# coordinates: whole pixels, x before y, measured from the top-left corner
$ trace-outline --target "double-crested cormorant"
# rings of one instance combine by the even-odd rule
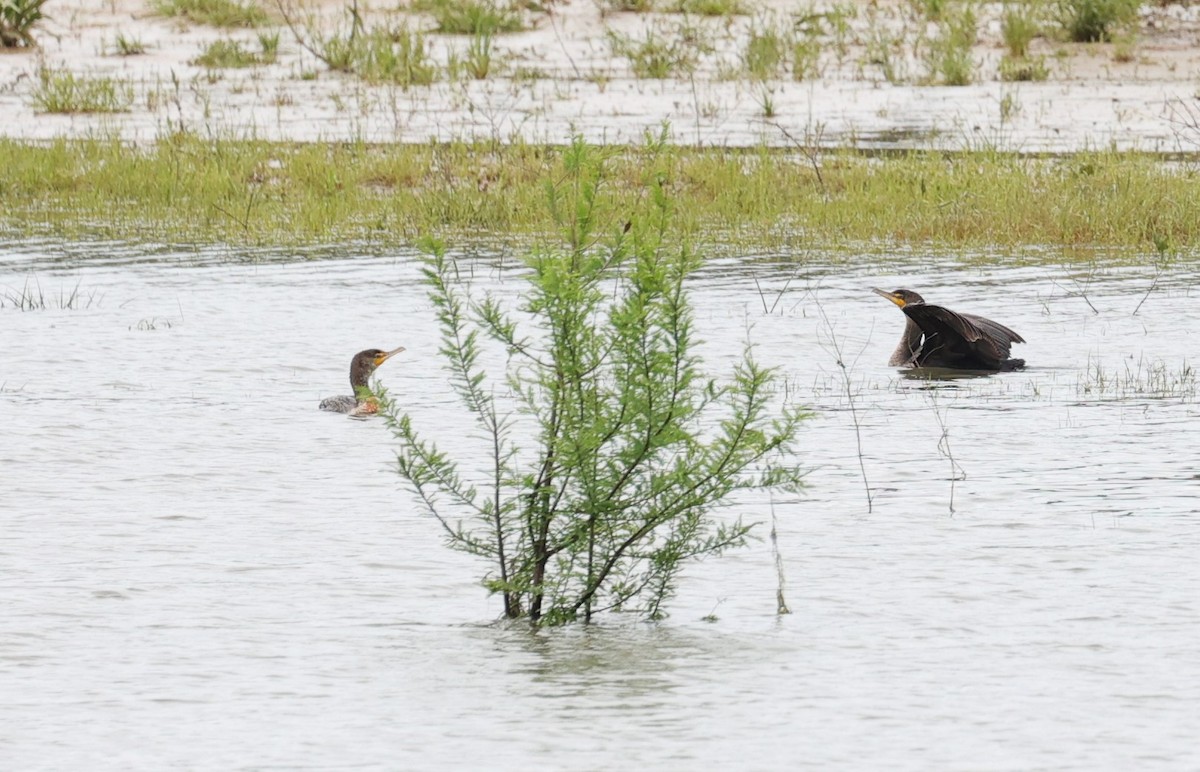
[[[1025,343],[1019,334],[1001,324],[980,316],[952,311],[943,307],[927,304],[918,293],[907,289],[898,289],[892,292],[873,288],[875,293],[887,298],[901,308],[907,318],[906,329],[888,365],[904,367],[932,367],[992,371],[1009,371],[1025,367],[1025,360],[1009,358],[1011,343]]]
[[[358,415],[364,415],[378,412],[378,401],[371,393],[368,386],[368,379],[378,366],[394,355],[405,350],[403,346],[390,351],[384,351],[377,349],[370,349],[359,352],[353,357],[350,368],[350,381],[354,394],[329,397],[322,400],[318,406],[321,410]]]

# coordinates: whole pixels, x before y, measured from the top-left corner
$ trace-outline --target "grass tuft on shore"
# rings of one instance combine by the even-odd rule
[[[165,17],[178,17],[200,24],[205,24],[221,28],[256,27],[265,24],[270,20],[264,10],[253,0],[238,2],[234,0],[151,0],[151,7],[154,12]]]
[[[33,106],[38,112],[66,114],[79,113],[106,113],[123,112],[129,110],[134,100],[133,86],[126,80],[118,77],[77,75],[65,68],[54,68],[42,66],[39,70],[30,98]]]
[[[57,141],[47,144],[0,139],[0,227],[11,232],[138,241],[298,246],[353,242],[383,246],[412,244],[420,233],[504,243],[553,232],[544,204],[547,187],[557,185],[559,146],[476,144],[373,145],[362,143],[295,144],[206,139],[183,132],[140,147],[111,140]],[[608,149],[612,181],[597,204],[597,215],[619,223],[660,178],[671,192],[679,234],[737,248],[797,255],[813,249],[855,250],[866,244],[1028,252],[1028,245],[1044,245],[1057,261],[1065,249],[1086,258],[1103,249],[1145,255],[1161,240],[1186,250],[1200,240],[1200,186],[1195,168],[1168,165],[1151,156],[1100,151],[1061,159],[1031,158],[984,151],[968,153],[913,152],[881,157],[840,150],[810,159],[778,150],[695,149],[656,144]]]
[[[191,64],[208,68],[242,68],[274,63],[278,55],[279,35],[277,31],[272,33],[259,33],[258,40],[260,51],[254,51],[241,41],[231,40],[219,40],[209,43],[200,55],[191,60]]]

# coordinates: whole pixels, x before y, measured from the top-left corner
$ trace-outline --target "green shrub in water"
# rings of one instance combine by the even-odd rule
[[[804,414],[791,408],[772,415],[774,373],[756,364],[748,346],[727,385],[711,380],[694,351],[693,317],[685,280],[700,262],[688,248],[666,239],[670,205],[656,173],[625,226],[604,227],[604,168],[596,150],[577,140],[565,153],[563,183],[549,190],[550,208],[563,231],[565,246],[535,250],[526,257],[528,283],[515,310],[463,290],[454,263],[441,245],[428,241],[425,274],[442,332],[441,352],[457,395],[485,439],[487,468],[467,471],[423,436],[399,402],[386,402],[385,415],[399,442],[398,471],[445,530],[451,546],[487,560],[486,588],[503,596],[505,617],[545,626],[592,620],[595,614],[615,609],[659,617],[685,563],[744,544],[752,525],[711,516],[714,509],[737,490],[799,486],[799,471],[779,461],[792,444]],[[486,341],[508,358],[506,369],[488,371],[480,359]]]

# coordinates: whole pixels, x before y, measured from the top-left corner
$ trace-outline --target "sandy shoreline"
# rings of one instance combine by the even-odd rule
[[[1196,103],[1196,76],[1200,68],[1200,11],[1177,6],[1145,8],[1132,62],[1115,63],[1111,44],[1065,44],[1039,38],[1033,48],[1046,56],[1052,74],[1046,82],[1005,83],[996,78],[1001,51],[997,6],[981,7],[976,83],[960,87],[918,85],[920,63],[909,56],[906,83],[888,83],[852,44],[847,55],[822,54],[822,77],[813,81],[728,79],[727,74],[755,21],[784,18],[788,3],[763,4],[755,17],[691,20],[713,30],[714,51],[703,56],[695,76],[686,80],[635,79],[626,61],[611,54],[606,29],[637,35],[649,25],[678,24],[679,15],[605,14],[585,0],[554,6],[553,15],[530,16],[533,29],[496,38],[507,63],[501,76],[400,89],[331,72],[282,28],[277,63],[246,69],[209,70],[190,64],[208,42],[221,39],[256,40],[256,31],[217,29],[154,16],[143,0],[70,0],[53,6],[40,34],[41,50],[0,54],[0,136],[32,140],[103,135],[146,142],[181,126],[208,136],[318,141],[420,142],[430,140],[479,139],[560,143],[576,132],[598,142],[636,142],[668,121],[674,142],[710,146],[787,145],[796,140],[866,147],[992,148],[1030,152],[1059,152],[1112,147],[1166,153],[1195,151],[1200,136],[1180,123]],[[36,112],[30,96],[41,65],[88,76],[107,75],[128,80],[136,94],[129,113],[60,115]],[[467,38],[429,34],[430,53],[442,64],[451,52],[466,50]],[[147,54],[123,57],[111,54],[118,33],[145,43]],[[895,6],[890,17],[893,24],[910,24],[905,6]],[[855,18],[857,41],[866,35],[862,11]],[[328,4],[325,12],[335,20],[339,4]]]

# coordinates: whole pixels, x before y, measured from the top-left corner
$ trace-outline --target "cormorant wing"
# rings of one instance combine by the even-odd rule
[[[961,366],[962,360],[977,358],[985,365],[998,368],[1008,359],[1012,342],[1023,342],[1019,335],[1004,326],[982,317],[969,314],[961,314],[940,306],[925,304],[903,306],[903,312],[920,327],[926,339],[921,356],[930,365],[942,364],[952,366]]]
[[[1024,339],[1017,333],[1009,328],[992,320],[976,315],[963,313],[958,315],[973,323],[988,337],[1000,341],[1008,341],[1005,345],[1005,354],[1007,355],[1009,346],[1013,343],[1025,343]]]

